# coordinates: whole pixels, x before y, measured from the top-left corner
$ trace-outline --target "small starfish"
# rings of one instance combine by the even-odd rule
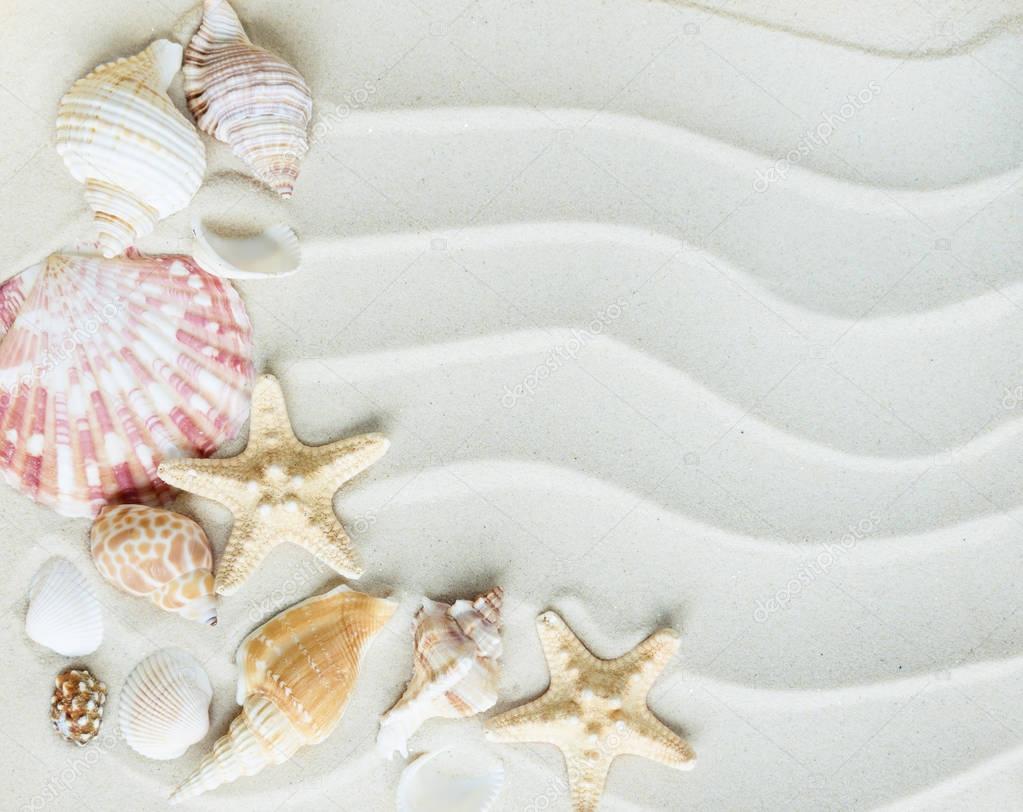
[[[556,613],[547,611],[536,621],[542,646],[550,671],[550,684],[546,693],[534,700],[490,719],[486,724],[488,738],[504,742],[540,742],[554,744],[564,753],[574,812],[593,812],[597,809],[612,761],[621,754],[636,755],[680,769],[692,768],[696,753],[651,713],[646,702],[648,692],[679,646],[678,636],[672,629],[660,629],[627,654],[612,660],[600,660],[587,649]]]
[[[249,441],[244,451],[233,458],[166,460],[158,468],[159,477],[172,486],[220,502],[231,510],[236,520],[216,574],[215,591],[222,595],[233,594],[277,544],[287,541],[304,547],[342,575],[357,579],[363,572],[349,538],[332,509],[334,492],[385,454],[390,442],[380,434],[365,434],[315,447],[304,445],[294,436],[279,381],[270,374],[258,378],[252,396]]]

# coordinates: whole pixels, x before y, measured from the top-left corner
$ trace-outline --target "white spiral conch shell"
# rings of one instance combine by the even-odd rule
[[[139,54],[100,66],[74,84],[61,101],[58,112],[56,146],[73,178],[85,184],[85,198],[94,213],[94,238],[103,256],[114,257],[152,231],[157,222],[186,207],[200,186],[205,172],[205,151],[195,127],[176,108],[165,91],[181,65],[182,46],[166,40],[157,40]]]
[[[182,650],[165,649],[156,652],[138,664],[127,679],[120,693],[118,719],[120,732],[129,746],[143,756],[158,760],[167,760],[179,757],[193,744],[204,738],[209,728],[209,708],[213,692],[209,678],[198,661]]]
[[[377,740],[378,752],[389,759],[396,751],[407,757],[409,739],[426,719],[435,717],[456,718],[472,716],[490,708],[496,703],[499,677],[499,660],[502,650],[500,635],[500,612],[503,590],[497,587],[473,600],[458,600],[452,606],[425,598],[414,620],[415,652],[412,678],[401,698],[382,718]]]
[[[284,198],[291,197],[298,174],[300,161],[308,150],[307,130],[312,114],[312,97],[306,82],[293,66],[250,41],[234,11],[226,0],[205,0],[201,26],[189,44],[184,57],[184,84],[187,103],[200,129],[232,147],[234,153],[252,169],[257,177]]]
[[[92,556],[98,570],[109,583],[128,594],[145,597],[165,611],[174,612],[188,619],[211,625],[217,624],[217,599],[214,588],[212,547],[203,529],[189,517],[166,510],[139,505],[122,505],[104,507],[93,524],[90,533]]]
[[[71,562],[64,558],[56,557],[46,562],[36,574],[30,587],[29,606],[25,622],[26,634],[34,641],[66,657],[77,657],[92,653],[99,647],[103,638],[103,622],[100,604],[85,578]]]
[[[290,275],[298,270],[301,260],[301,250],[298,238],[293,229],[283,224],[272,225],[258,234],[245,237],[229,237],[218,235],[198,221],[193,224],[193,259],[199,267],[211,274],[228,279],[263,279]]]
[[[172,804],[194,797],[241,777],[258,773],[268,765],[284,763],[301,747],[321,743],[339,724],[354,689],[362,660],[370,642],[394,614],[396,603],[350,590],[344,585],[285,610],[251,633],[240,646],[236,659],[239,676],[236,699],[243,709],[198,767],[171,795]]]
[[[505,772],[502,762],[485,748],[446,748],[421,754],[403,770],[398,786],[396,802],[397,812],[489,812],[504,785]]]

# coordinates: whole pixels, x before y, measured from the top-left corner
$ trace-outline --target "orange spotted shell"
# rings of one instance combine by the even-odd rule
[[[190,518],[170,511],[141,505],[106,506],[100,513],[91,529],[91,551],[96,567],[106,580],[119,589],[132,595],[145,596],[162,609],[211,625],[217,623],[217,606],[214,586],[212,549],[203,529]]]

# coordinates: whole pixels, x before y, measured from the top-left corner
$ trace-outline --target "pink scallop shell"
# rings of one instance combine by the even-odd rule
[[[247,417],[253,376],[251,323],[241,300],[230,284],[199,269],[188,256],[172,255],[146,257],[132,251],[118,258],[55,254],[0,285],[0,478],[35,500],[69,516],[94,516],[106,503],[167,503],[173,491],[156,476],[157,466],[163,457],[206,457],[235,435]]]

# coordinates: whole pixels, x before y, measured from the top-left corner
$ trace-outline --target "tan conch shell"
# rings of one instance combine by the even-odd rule
[[[162,609],[177,613],[186,618],[212,625],[217,624],[217,599],[214,592],[212,548],[203,529],[189,517],[166,510],[139,505],[104,507],[92,526],[90,534],[92,555],[97,568],[107,581],[122,591],[138,596],[145,596]]]
[[[291,197],[299,169],[299,162],[308,150],[307,128],[312,115],[312,97],[306,82],[294,67],[250,41],[234,11],[226,0],[205,0],[201,26],[187,47],[184,60],[184,85],[188,106],[201,129],[231,146],[235,154],[253,169],[257,177],[284,198]]]
[[[393,615],[397,604],[341,586],[288,608],[251,633],[241,644],[235,661],[239,672],[237,700],[244,708],[195,771],[171,794],[172,803],[195,797],[240,777],[257,773],[268,765],[284,763],[301,747],[322,742],[337,726],[351,697],[363,657],[371,640]]]
[[[156,222],[186,207],[200,186],[205,172],[205,151],[195,127],[177,109],[165,91],[181,65],[182,46],[166,40],[157,40],[139,54],[100,66],[74,84],[61,101],[58,113],[56,147],[73,177],[84,184],[86,200],[94,212],[95,239],[103,256],[114,257],[154,229]]]
[[[402,697],[382,718],[377,743],[380,754],[390,759],[396,750],[407,756],[409,739],[426,719],[436,717],[455,718],[472,716],[490,708],[496,703],[499,677],[498,659],[501,655],[500,614],[503,590],[498,587],[472,601],[462,599],[450,605],[425,598],[414,620],[415,652],[413,676]]]

